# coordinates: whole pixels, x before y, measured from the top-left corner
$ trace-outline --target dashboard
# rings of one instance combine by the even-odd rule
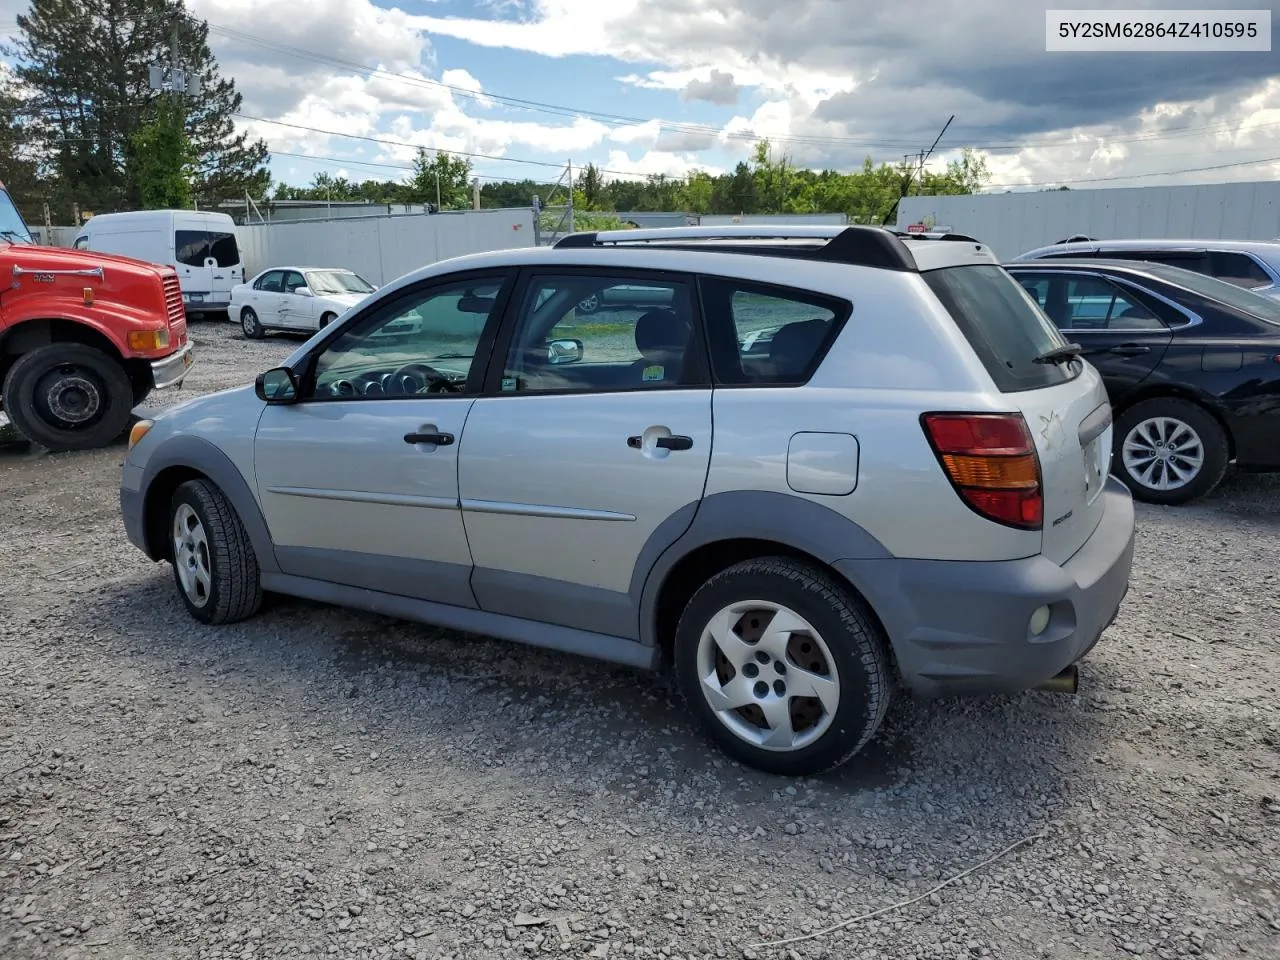
[[[467,379],[467,372],[434,367],[419,363],[405,364],[393,370],[365,371],[318,385],[316,392],[323,396],[350,398],[363,397],[400,397],[439,392],[458,392]]]

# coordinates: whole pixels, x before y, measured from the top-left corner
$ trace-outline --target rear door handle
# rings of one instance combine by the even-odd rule
[[[440,446],[452,445],[455,439],[453,434],[436,432],[407,433],[403,438],[405,442],[412,445],[423,444],[432,444]]]
[[[1150,348],[1146,346],[1134,344],[1125,344],[1111,348],[1110,353],[1122,356],[1136,356],[1150,353]]]

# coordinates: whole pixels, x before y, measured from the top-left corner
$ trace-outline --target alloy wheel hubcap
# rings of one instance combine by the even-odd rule
[[[1203,443],[1197,432],[1183,421],[1170,417],[1157,417],[1142,421],[1133,427],[1125,438],[1122,449],[1122,458],[1128,473],[1149,489],[1164,491],[1177,490],[1192,482],[1198,475],[1204,464],[1205,452]]]
[[[753,746],[771,751],[786,752],[802,749],[820,738],[829,729],[840,702],[840,682],[831,651],[816,629],[793,610],[774,602],[754,600],[731,604],[713,616],[698,641],[697,666],[701,693],[719,721],[734,735]]]
[[[202,608],[209,602],[212,582],[208,542],[204,528],[196,512],[188,504],[181,504],[174,513],[172,534],[174,563],[184,592],[194,606]]]

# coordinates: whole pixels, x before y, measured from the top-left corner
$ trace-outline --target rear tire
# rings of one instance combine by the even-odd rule
[[[256,313],[252,308],[246,307],[241,314],[241,323],[243,332],[247,338],[256,340],[261,339],[265,336],[265,330],[260,321]]]
[[[1219,485],[1228,467],[1229,449],[1227,435],[1218,421],[1199,404],[1178,398],[1160,397],[1140,402],[1127,410],[1117,419],[1114,437],[1113,470],[1127,485],[1135,499],[1155,504],[1180,505],[1205,496]]]
[[[861,750],[878,729],[891,699],[891,677],[885,636],[859,598],[827,571],[787,558],[774,557],[744,561],[712,577],[693,595],[680,619],[675,640],[674,663],[677,681],[688,705],[712,740],[734,759],[765,772],[789,776],[807,776],[839,767]]]
[[[120,437],[128,423],[133,404],[134,390],[127,372],[117,359],[95,348],[75,343],[55,343],[35,349],[19,357],[9,370],[4,382],[3,395],[5,412],[19,433],[29,440],[56,452],[101,448]]]
[[[263,599],[260,569],[249,537],[233,507],[216,485],[206,480],[193,480],[180,485],[171,499],[167,528],[170,559],[179,596],[192,617],[207,625],[229,624],[249,618],[259,610]]]

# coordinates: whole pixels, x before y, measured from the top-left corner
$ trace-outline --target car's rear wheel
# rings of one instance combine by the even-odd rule
[[[206,480],[193,480],[180,485],[171,499],[169,515],[170,557],[179,594],[189,613],[200,622],[213,625],[236,622],[252,616],[261,607],[262,593],[259,566],[248,535],[232,505],[215,485]]]
[[[247,307],[242,310],[241,317],[241,323],[243,331],[246,337],[252,339],[262,339],[265,333],[265,331],[255,311],[251,307]]]
[[[1121,415],[1116,424],[1113,469],[1127,485],[1135,498],[1146,502],[1169,505],[1183,504],[1208,494],[1220,483],[1228,467],[1229,451],[1226,433],[1216,419],[1199,405],[1179,398],[1155,398],[1136,404]]]
[[[134,399],[134,388],[125,369],[119,360],[95,348],[76,343],[55,343],[37,348],[19,357],[3,380],[4,411],[22,436],[53,451],[85,450],[105,446],[122,434],[128,422]]]
[[[742,562],[714,576],[693,595],[680,620],[675,643],[675,669],[682,694],[710,737],[728,754],[743,763],[775,774],[802,776],[823,772],[845,763],[870,740],[883,718],[890,699],[891,683],[885,637],[859,598],[825,570],[787,558],[763,558]]]

